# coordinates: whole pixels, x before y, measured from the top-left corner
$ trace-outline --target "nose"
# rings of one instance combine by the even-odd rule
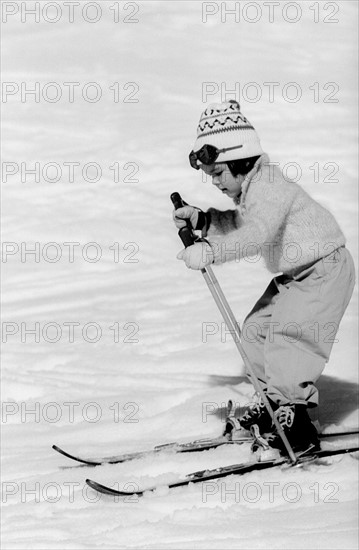
[[[220,185],[221,181],[220,179],[220,175],[213,175],[212,178],[212,184],[216,186]]]

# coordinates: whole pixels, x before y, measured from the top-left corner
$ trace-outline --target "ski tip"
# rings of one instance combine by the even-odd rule
[[[97,492],[101,494],[103,494],[111,496],[127,496],[127,493],[122,493],[122,492],[112,488],[108,487],[88,478],[85,481],[88,486]]]
[[[61,454],[68,457],[72,458],[72,455],[71,455],[58,446],[56,445],[52,445],[52,449]]]
[[[56,445],[53,445],[52,448],[53,449],[60,454],[70,459],[80,463],[83,465],[92,466],[98,466],[102,464],[102,462],[98,460],[92,459],[84,459],[71,454],[66,451],[65,451]]]
[[[56,445],[52,445],[52,449],[61,454],[65,456],[67,456],[71,458],[73,456],[71,455],[58,446]]]
[[[99,491],[99,489],[105,488],[105,487],[95,481],[88,478],[85,481],[87,485],[91,487],[93,489],[97,491]]]
[[[143,495],[144,491],[140,490],[136,491],[124,491],[109,487],[101,484],[95,481],[90,479],[86,479],[86,484],[91,488],[99,493],[104,494],[110,496],[121,497],[125,497],[136,498]],[[153,490],[152,488],[148,490]]]

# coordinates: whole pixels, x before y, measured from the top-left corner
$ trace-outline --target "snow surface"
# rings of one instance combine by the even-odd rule
[[[240,97],[243,112],[253,122],[271,159],[280,163],[297,162],[303,168],[302,186],[337,216],[357,265],[356,79],[355,28],[357,3],[341,2],[337,23],[316,22],[307,2],[302,2],[303,17],[297,24],[287,23],[280,14],[272,24],[265,15],[259,23],[220,22],[219,15],[201,23],[201,2],[138,2],[139,24],[113,23],[112,2],[101,2],[103,17],[94,25],[77,18],[74,23],[21,22],[17,15],[3,25],[3,80],[30,83],[99,82],[104,94],[98,103],[85,102],[79,94],[74,102],[20,101],[18,94],[3,105],[3,162],[32,163],[97,162],[104,172],[98,183],[85,182],[80,173],[69,183],[66,170],[58,183],[22,181],[18,173],[3,184],[3,241],[18,243],[58,243],[64,256],[56,263],[15,254],[3,263],[3,322],[24,323],[27,329],[56,322],[62,329],[58,343],[46,342],[57,335],[53,324],[37,343],[29,333],[21,343],[21,329],[3,344],[2,397],[3,549],[33,549],[146,548],[150,549],[357,548],[358,461],[349,456],[289,471],[266,471],[168,491],[165,484],[190,471],[247,460],[249,447],[224,448],[191,455],[163,455],[123,464],[92,468],[76,466],[50,449],[54,443],[76,454],[93,456],[145,449],[164,442],[218,435],[223,427],[223,408],[230,397],[243,408],[254,392],[245,379],[242,363],[229,336],[221,333],[221,318],[199,273],[189,271],[175,259],[180,246],[171,218],[170,192],[179,191],[189,201],[202,207],[230,208],[232,204],[189,168],[187,159],[202,106],[201,82],[226,82],[229,90],[236,83],[258,82],[265,91],[257,104]],[[358,426],[357,288],[341,324],[331,359],[319,383],[321,404],[312,416],[326,430]],[[240,323],[271,278],[260,263],[243,262],[216,268],[216,274]],[[87,476],[104,483],[151,485],[154,478],[164,485],[158,492],[130,501],[97,495],[83,484]],[[270,103],[263,82],[300,83],[304,97],[295,104],[284,100],[280,94]],[[313,181],[313,163],[337,162],[339,183],[328,183]],[[309,86],[319,81],[322,100],[332,89],[322,90],[326,82],[337,82],[339,103],[314,102]],[[119,161],[121,180],[131,172],[121,169],[126,162],[138,163],[137,183],[114,182],[110,165]],[[97,263],[85,262],[80,251],[89,242],[98,242],[103,255]],[[97,323],[103,334],[96,343],[87,342],[80,331],[88,323]],[[139,84],[138,103],[123,103],[127,81]],[[202,341],[203,323],[212,323],[217,333]],[[68,261],[66,242],[78,242],[73,263]],[[110,86],[119,81],[120,102],[115,104]],[[76,322],[74,342],[69,342],[68,324]],[[115,263],[112,245],[119,242],[119,262]],[[114,323],[119,327],[119,343],[114,342]],[[86,336],[88,340],[96,335],[93,326]]]

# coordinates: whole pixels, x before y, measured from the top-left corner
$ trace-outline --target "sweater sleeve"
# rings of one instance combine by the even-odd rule
[[[209,235],[214,234],[224,235],[240,227],[240,215],[238,209],[232,210],[221,211],[214,208],[209,208],[207,212],[209,215],[210,221],[210,225],[207,230]]]
[[[281,228],[284,224],[294,198],[291,186],[284,186],[278,189],[276,185],[256,183],[249,189],[246,201],[246,209],[242,217],[239,212],[231,218],[235,221],[231,226],[226,222],[225,231],[221,230],[223,224],[214,223],[214,229],[211,224],[207,237],[214,251],[214,263],[218,264],[228,261],[240,260],[245,257],[255,256],[261,253],[263,246],[270,246],[277,243]]]

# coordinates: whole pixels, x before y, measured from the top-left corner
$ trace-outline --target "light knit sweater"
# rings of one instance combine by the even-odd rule
[[[339,247],[345,244],[345,237],[332,214],[308,195],[299,185],[285,178],[278,167],[270,164],[269,157],[265,154],[259,158],[251,171],[243,181],[240,196],[234,201],[237,209],[224,211],[210,208],[211,221],[206,237],[213,249],[216,264],[246,258],[253,262],[263,258],[268,269],[273,273],[295,273],[299,268],[308,265],[329,254]]]

